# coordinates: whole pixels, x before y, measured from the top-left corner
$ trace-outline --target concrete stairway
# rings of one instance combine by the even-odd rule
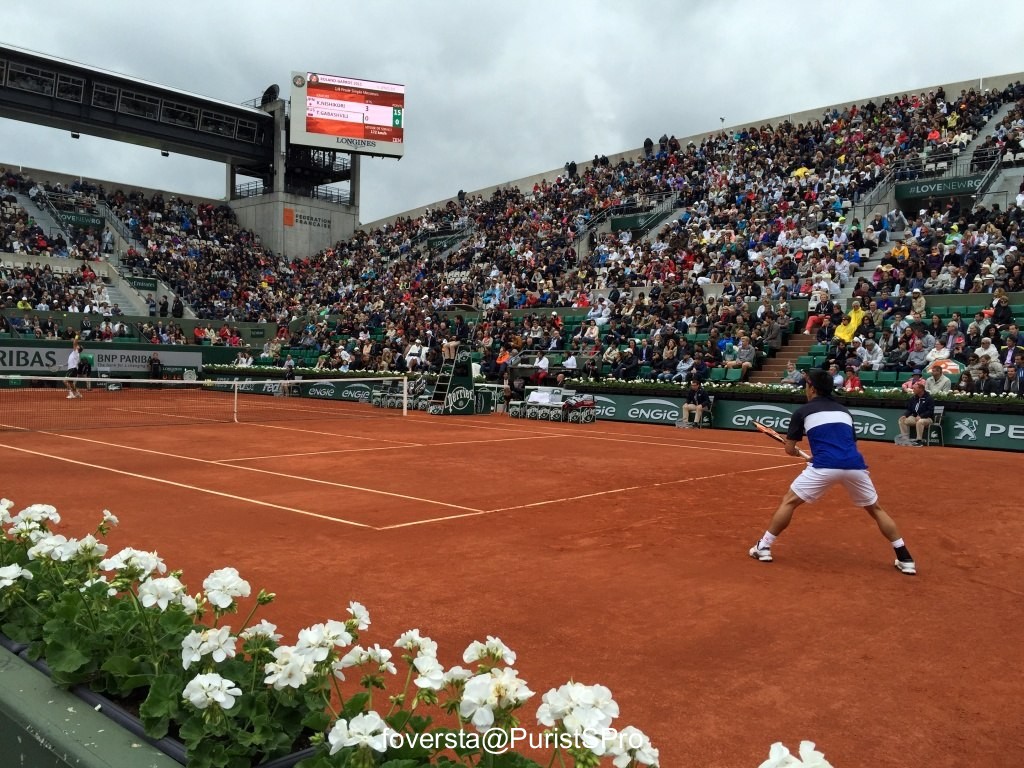
[[[766,359],[761,368],[750,375],[748,379],[750,383],[779,384],[786,369],[787,362],[791,360],[795,363],[800,356],[807,355],[811,346],[816,343],[815,337],[810,335],[803,335],[801,326],[794,334],[790,336],[787,342],[777,353],[774,357]]]
[[[46,208],[38,205],[27,195],[12,190],[7,194],[14,194],[19,204],[43,230],[47,237],[52,238],[59,233],[67,240],[71,240],[63,225]]]

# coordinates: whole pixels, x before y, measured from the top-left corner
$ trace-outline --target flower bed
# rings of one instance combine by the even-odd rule
[[[274,625],[254,615],[275,600],[271,592],[253,590],[233,567],[218,568],[203,580],[203,590],[190,595],[180,572],[170,572],[157,553],[126,548],[109,557],[103,539],[118,520],[106,510],[96,530],[78,540],[55,532],[61,517],[53,506],[37,503],[11,516],[12,501],[0,499],[0,618],[4,634],[27,647],[25,658],[44,660],[54,684],[87,686],[92,693],[134,703],[150,743],[171,736],[182,742],[191,768],[221,768],[266,765],[293,755],[301,768],[426,768],[430,767],[539,768],[539,764],[510,748],[525,736],[523,708],[535,695],[515,669],[517,654],[496,637],[471,643],[460,656],[466,666],[443,667],[437,644],[414,628],[402,634],[390,648],[358,643],[371,624],[370,612],[358,602],[348,603],[347,618],[327,621],[299,630],[295,644],[284,644]],[[550,750],[550,765],[628,768],[659,765],[659,752],[638,728],[612,726],[620,711],[608,687],[569,682],[542,695],[535,716],[539,731],[528,743]],[[760,768],[830,766],[809,741],[801,744],[799,760],[778,743]],[[226,623],[247,599],[252,606],[241,622]]]

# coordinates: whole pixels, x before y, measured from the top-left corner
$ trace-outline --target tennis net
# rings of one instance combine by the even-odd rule
[[[74,393],[63,379],[52,377],[0,376],[0,431],[64,431],[82,429],[299,420],[364,419],[403,416],[416,407],[410,404],[406,377],[287,380],[277,379],[163,380],[99,378],[74,379]]]

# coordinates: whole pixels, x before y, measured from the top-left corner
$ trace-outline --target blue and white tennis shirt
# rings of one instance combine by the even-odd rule
[[[813,455],[811,465],[818,469],[867,469],[867,464],[857,448],[852,416],[846,407],[829,398],[817,397],[799,408],[792,416],[787,434],[788,439],[798,441],[806,435]]]

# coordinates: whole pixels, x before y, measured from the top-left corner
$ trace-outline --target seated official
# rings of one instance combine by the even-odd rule
[[[932,397],[927,391],[923,380],[919,380],[913,386],[913,395],[907,405],[904,413],[899,419],[900,436],[896,438],[897,445],[908,445],[919,446],[923,444],[925,434],[933,422],[935,405]],[[916,439],[912,440],[908,434],[911,427],[915,429]]]
[[[686,393],[685,401],[682,407],[683,427],[687,428],[700,427],[705,409],[711,407],[711,400],[703,388],[700,381],[692,378],[689,388]],[[689,414],[695,414],[695,419],[691,422]]]

